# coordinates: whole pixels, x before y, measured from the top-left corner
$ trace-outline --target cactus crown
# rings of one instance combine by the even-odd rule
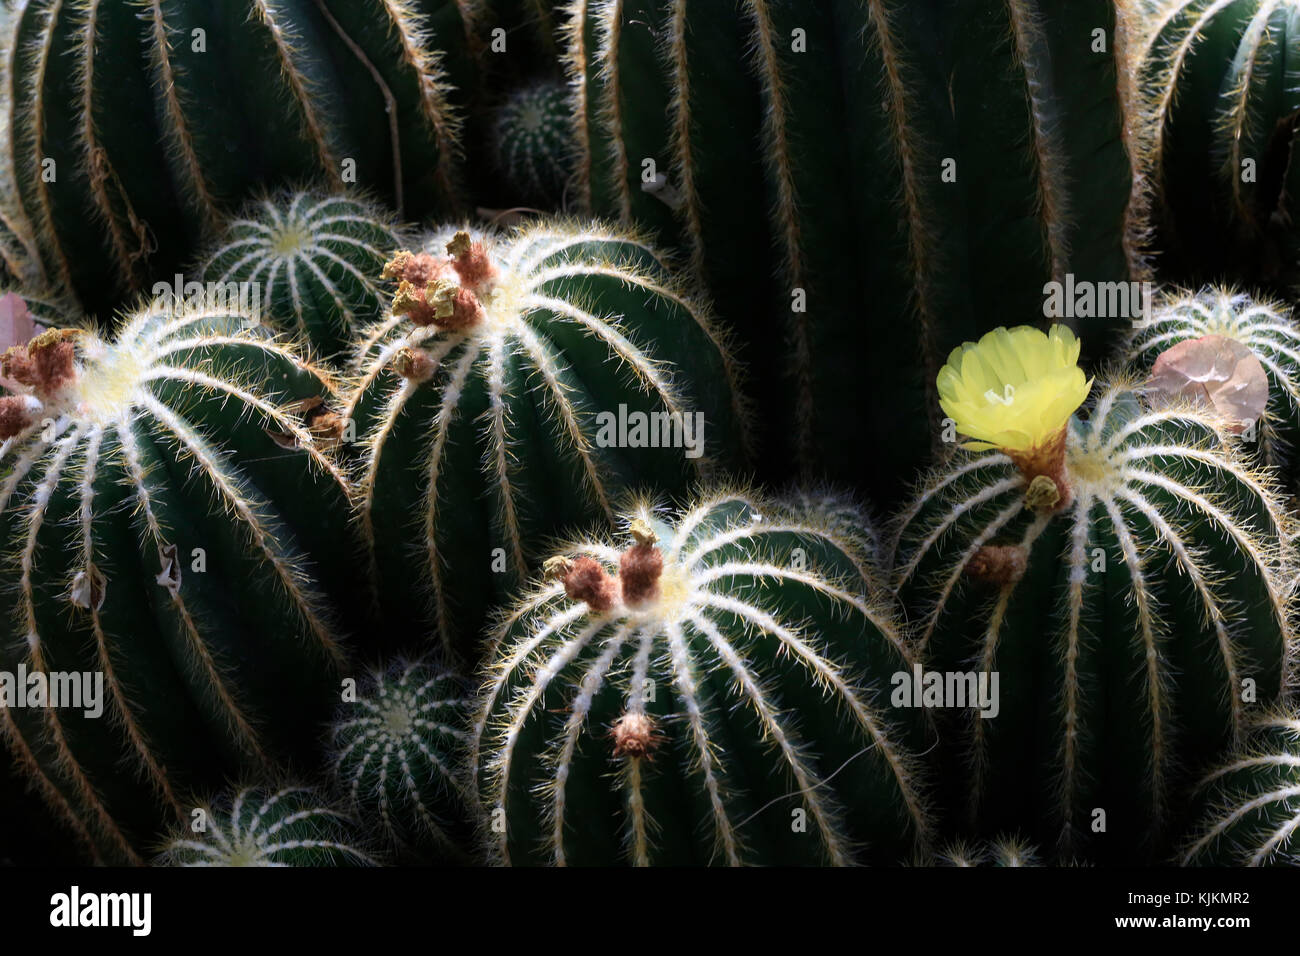
[[[398,840],[427,838],[440,847],[454,846],[454,838],[448,831],[451,816],[463,816],[458,809],[449,814],[447,807],[458,808],[472,803],[462,781],[461,755],[468,743],[468,710],[471,705],[455,675],[423,663],[401,662],[383,672],[373,672],[354,705],[347,705],[333,727],[334,773],[355,811],[377,815],[387,836]]]
[[[677,773],[690,774],[689,789],[704,793],[711,847],[702,857],[734,865],[749,859],[746,828],[761,811],[743,791],[748,787],[781,787],[801,800],[822,859],[844,864],[855,856],[834,786],[825,753],[814,756],[790,701],[817,686],[817,700],[837,714],[837,746],[874,751],[891,803],[891,836],[901,827],[923,843],[929,824],[914,762],[900,740],[902,734],[872,687],[861,680],[857,644],[869,644],[900,669],[910,666],[910,652],[887,607],[865,593],[865,569],[857,563],[856,549],[813,515],[793,516],[775,503],[737,492],[722,491],[705,498],[670,524],[644,500],[631,507],[626,520],[630,539],[622,549],[597,541],[576,542],[547,565],[547,580],[503,617],[476,727],[474,760],[488,807],[504,807],[509,831],[542,827],[537,837],[552,862],[565,863],[583,840],[571,805],[590,806],[586,787],[614,771],[625,805],[623,840],[628,861],[643,866],[661,852],[653,813],[664,809],[661,787]],[[756,732],[771,762],[743,772],[741,754],[720,748],[721,738]],[[526,838],[499,831],[491,837],[500,858],[536,851]],[[797,547],[825,559],[826,572],[791,559]],[[674,768],[657,769],[657,761],[666,750]],[[666,845],[679,841],[682,833],[664,833]]]
[[[543,82],[520,88],[509,97],[498,112],[495,129],[495,143],[498,161],[509,180],[527,198],[555,201],[575,169],[576,152],[571,136],[571,107],[567,88],[559,82]]]
[[[346,816],[322,803],[318,795],[309,788],[291,786],[274,790],[258,787],[240,788],[218,801],[201,805],[203,830],[177,832],[165,843],[158,861],[164,865],[234,867],[377,865],[373,858],[349,839]]]

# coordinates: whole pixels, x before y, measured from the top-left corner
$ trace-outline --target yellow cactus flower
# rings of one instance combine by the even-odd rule
[[[1077,363],[1081,345],[1067,326],[1054,325],[1047,334],[1030,326],[996,329],[983,336],[978,343],[967,343],[953,350],[936,380],[942,409],[954,421],[957,432],[974,440],[962,444],[972,450],[1002,449],[1017,459],[1059,442],[1064,426],[1089,393],[1092,384]]]

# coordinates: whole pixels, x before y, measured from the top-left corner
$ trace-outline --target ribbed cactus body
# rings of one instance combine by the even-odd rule
[[[323,356],[336,356],[351,348],[359,332],[379,319],[387,302],[377,280],[381,268],[401,244],[388,216],[372,205],[355,199],[318,193],[300,193],[259,202],[226,227],[204,265],[202,282],[256,284],[264,324],[276,331],[299,336]]]
[[[412,628],[411,621],[428,621],[447,656],[477,660],[486,609],[527,574],[544,539],[566,528],[610,521],[618,495],[635,487],[682,493],[697,476],[743,458],[745,431],[736,366],[703,306],[685,297],[655,253],[639,240],[618,232],[545,222],[510,236],[463,234],[467,246],[459,260],[445,253],[453,231],[436,234],[425,246],[430,254],[410,257],[396,298],[402,306],[369,336],[359,360],[360,383],[345,414],[354,421],[366,454],[358,487],[361,533],[382,608],[401,642],[428,641],[428,630]],[[448,315],[439,319],[427,297],[440,299]]]
[[[596,213],[642,224],[685,253],[745,342],[741,354],[765,386],[763,416],[773,472],[799,467],[863,486],[877,502],[890,503],[938,438],[933,378],[948,348],[1013,316],[1044,315],[1044,284],[1072,272],[1081,280],[1120,281],[1129,276],[1121,229],[1128,178],[1115,84],[1113,10],[1104,0],[1060,4],[1022,0],[830,3],[747,0],[734,4],[695,4],[665,0],[593,0],[572,3],[567,55],[579,145],[579,193]],[[1092,318],[1078,324],[1101,345],[1114,320]],[[1091,53],[1094,29],[1104,33],[1104,52]]]
[[[1001,703],[996,716],[950,712],[945,742],[948,763],[968,768],[969,777],[952,776],[947,800],[956,820],[986,835],[1017,828],[1052,852],[1098,859],[1138,859],[1165,844],[1167,824],[1183,809],[1186,779],[1239,737],[1254,710],[1276,700],[1290,667],[1292,593],[1283,545],[1292,529],[1270,478],[1241,461],[1213,413],[1187,405],[1147,411],[1125,382],[1098,387],[1089,411],[1072,419],[1065,436],[1064,508],[1030,508],[1034,493],[1008,456],[997,450],[963,457],[935,473],[899,519],[894,579],[917,627],[918,651],[928,671],[997,673]]]
[[[1281,711],[1255,722],[1245,746],[1216,768],[1202,782],[1201,795],[1208,809],[1185,848],[1180,861],[1185,865],[1236,866],[1282,865],[1300,867],[1300,715],[1293,711]]]
[[[1162,353],[1180,343],[1208,336],[1219,336],[1244,345],[1258,359],[1267,378],[1268,402],[1265,417],[1245,432],[1244,441],[1258,448],[1265,462],[1281,466],[1291,458],[1300,435],[1300,330],[1288,305],[1219,287],[1208,287],[1197,293],[1171,293],[1158,303],[1153,315],[1134,330],[1124,348],[1125,360],[1138,367],[1150,368]]]
[[[19,394],[0,398],[0,582],[7,598],[0,620],[0,670],[12,674],[85,673],[102,677],[101,713],[86,715],[90,707],[0,707],[4,741],[43,797],[99,859],[135,860],[165,817],[184,814],[184,794],[220,783],[225,774],[264,768],[287,754],[311,753],[338,686],[333,681],[341,656],[338,620],[323,594],[342,596],[341,606],[366,607],[348,562],[330,558],[347,534],[348,501],[343,477],[322,453],[330,419],[301,412],[331,393],[329,380],[276,342],[246,329],[247,315],[197,306],[181,311],[150,307],[127,317],[113,342],[86,332],[50,331],[0,360],[5,382]],[[345,601],[350,587],[361,600]]]
[[[575,544],[547,567],[561,579],[528,592],[502,621],[478,723],[475,760],[488,836],[498,857],[512,864],[842,864],[869,858],[896,862],[923,841],[929,826],[915,754],[925,746],[922,712],[891,709],[888,688],[893,674],[911,670],[911,655],[889,607],[853,546],[811,517],[796,518],[768,500],[720,491],[671,519],[640,505],[631,513],[631,546],[623,552],[600,538]]]
[[[313,180],[336,186],[350,181],[374,190],[398,210],[414,218],[454,204],[457,87],[466,86],[465,40],[456,2],[426,3],[427,16],[398,0],[352,0],[290,5],[261,0],[215,3],[184,0],[138,4],[100,0],[25,0],[2,47],[8,60],[10,148],[22,206],[36,237],[46,282],[75,291],[87,309],[103,313],[126,292],[189,261],[201,236],[219,223],[224,212],[263,188]]]
[[[346,796],[355,817],[378,824],[387,838],[418,850],[432,850],[441,854],[457,854],[473,831],[467,808],[473,803],[463,783],[472,703],[461,678],[431,665],[411,663],[373,674],[358,690],[356,701],[343,705],[333,727],[333,773],[336,786]]]
[[[163,865],[221,867],[289,866],[304,867],[374,865],[375,861],[358,842],[349,821],[309,788],[292,786],[283,788],[251,787],[223,794],[220,800],[192,808],[203,812],[198,816],[189,814],[189,829],[175,832],[166,844],[158,861]]]
[[[1164,274],[1192,283],[1218,281],[1227,273],[1251,282],[1294,281],[1299,243],[1292,225],[1300,173],[1294,160],[1294,115],[1300,108],[1300,62],[1295,51],[1300,32],[1300,4],[1292,0],[1160,0],[1154,4],[1128,0],[1120,6],[1137,39],[1125,81],[1131,86],[1132,122],[1142,176],[1136,177],[1131,213],[1137,228],[1148,232]]]
[[[542,82],[522,87],[509,96],[496,115],[495,146],[498,161],[505,177],[517,194],[518,201],[540,203],[551,208],[557,208],[574,171],[575,150],[572,140],[572,120],[567,87],[559,83]]]

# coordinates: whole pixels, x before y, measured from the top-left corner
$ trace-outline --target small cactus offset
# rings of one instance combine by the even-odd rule
[[[1181,854],[1183,865],[1238,866],[1300,866],[1300,713],[1289,711],[1272,714],[1254,724],[1246,746],[1207,776],[1201,786],[1210,809]]]
[[[472,834],[467,807],[472,806],[463,778],[472,700],[465,692],[462,680],[455,675],[424,663],[405,663],[371,674],[354,703],[344,704],[332,731],[334,782],[357,818],[377,821],[390,841],[410,847],[456,853]]]
[[[317,792],[305,787],[289,786],[280,788],[248,787],[225,793],[220,800],[190,809],[187,828],[176,830],[165,844],[158,859],[159,865],[185,867],[318,867],[377,865],[375,861],[355,838],[349,819],[329,806]]]
[[[1174,291],[1160,299],[1152,315],[1135,329],[1123,349],[1126,362],[1141,368],[1153,367],[1159,356],[1178,344],[1209,336],[1221,337],[1246,348],[1259,361],[1267,383],[1267,411],[1262,421],[1245,423],[1244,441],[1257,443],[1265,462],[1278,465],[1286,462],[1300,437],[1300,331],[1289,305],[1221,287],[1207,287],[1196,293]]]
[[[985,843],[974,843],[961,840],[945,845],[936,852],[934,864],[941,867],[990,867],[996,868],[1039,867],[1043,865],[1037,849],[1018,836],[996,838]]]
[[[575,149],[572,139],[572,118],[567,87],[557,81],[530,84],[515,91],[499,109],[494,130],[497,160],[508,183],[517,191],[520,202],[541,203],[553,209],[560,207],[564,192],[575,171]]]
[[[365,455],[358,491],[361,532],[381,607],[394,621],[427,621],[434,627],[445,658],[475,661],[488,605],[533,568],[536,543],[570,525],[612,520],[615,498],[628,488],[649,486],[668,494],[682,492],[696,477],[744,458],[746,429],[737,368],[704,307],[684,296],[654,252],[636,238],[602,228],[543,222],[511,235],[448,230],[435,235],[420,253],[401,252],[384,271],[399,283],[391,313],[365,340],[359,359],[360,382],[344,415],[355,422]]]
[[[1189,401],[1147,410],[1127,379],[1093,384],[1075,365],[1079,343],[1059,325],[1048,336],[1032,328],[1000,329],[953,352],[938,381],[944,409],[974,452],[936,470],[897,521],[894,582],[918,627],[917,641],[927,668],[941,673],[975,669],[1000,679],[1000,709],[992,718],[954,716],[945,739],[952,764],[966,763],[971,777],[950,780],[950,809],[983,835],[1016,827],[1062,856],[1120,857],[1157,851],[1182,803],[1184,772],[1195,772],[1240,737],[1254,709],[1277,700],[1292,666],[1292,573],[1284,546],[1294,529],[1271,477],[1240,458],[1220,416]],[[1096,385],[1087,414],[1071,415]]]
[[[1145,233],[1151,252],[1158,253],[1160,269],[1170,278],[1194,284],[1219,279],[1226,271],[1249,283],[1296,282],[1300,239],[1294,227],[1300,173],[1294,160],[1293,117],[1300,105],[1294,60],[1295,37],[1300,34],[1300,2],[1286,0],[1120,0],[1119,15],[1133,37],[1132,58],[1121,81],[1127,85],[1136,171],[1129,213],[1135,234]]]
[[[103,319],[128,296],[189,262],[227,214],[263,190],[319,181],[332,189],[355,182],[412,219],[457,210],[461,112],[473,83],[460,4],[452,0],[331,0],[290,4],[251,0],[179,0],[149,3],[22,0],[0,38],[5,60],[4,124],[20,208],[35,241],[42,282],[76,295],[84,308]]]
[[[134,861],[163,818],[183,815],[183,795],[313,746],[333,698],[333,676],[341,663],[340,616],[326,595],[347,595],[354,573],[335,545],[346,537],[348,500],[344,477],[319,448],[331,439],[331,417],[320,404],[332,394],[329,378],[280,343],[249,330],[250,315],[198,305],[166,309],[156,303],[125,318],[111,342],[84,328],[52,328],[0,356],[0,382],[14,393],[0,399],[0,578],[6,598],[0,620],[0,671],[103,675],[99,712],[73,707],[0,707],[0,732],[15,761],[91,854],[106,861]]]
[[[913,663],[888,601],[879,600],[854,547],[812,516],[793,517],[769,500],[725,490],[708,496],[670,520],[641,503],[628,512],[629,539],[622,549],[599,538],[577,543],[547,563],[548,582],[528,592],[501,621],[476,731],[474,763],[493,852],[510,864],[844,864],[870,859],[894,861],[926,842],[929,822],[916,753],[926,745],[921,711],[891,710],[887,689],[893,674],[910,671]]]
[[[204,283],[256,283],[264,323],[278,332],[295,334],[324,356],[335,356],[352,347],[358,332],[380,320],[387,298],[379,288],[378,276],[384,264],[402,245],[388,215],[374,205],[347,196],[308,192],[259,201],[227,226],[201,271]]]

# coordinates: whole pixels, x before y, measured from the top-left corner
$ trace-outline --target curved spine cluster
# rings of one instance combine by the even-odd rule
[[[345,594],[352,570],[325,557],[346,532],[347,490],[343,473],[320,449],[328,417],[308,420],[294,406],[314,408],[331,394],[330,378],[280,343],[250,331],[252,317],[228,310],[153,304],[127,317],[112,342],[86,329],[52,329],[0,357],[0,378],[17,393],[0,399],[0,574],[7,600],[0,621],[0,669],[13,673],[83,672],[103,675],[102,713],[59,707],[0,707],[0,734],[44,798],[97,857],[138,861],[138,847],[164,816],[182,813],[182,794],[223,772],[265,767],[288,748],[315,737],[314,714],[328,703],[330,675],[343,660],[336,613],[324,594]]]
[[[624,551],[599,538],[578,542],[547,563],[548,582],[533,588],[501,620],[476,727],[473,757],[491,849],[501,861],[517,864],[852,863],[873,853],[890,860],[926,841],[930,826],[917,757],[924,744],[924,722],[917,711],[892,710],[887,688],[895,672],[910,672],[913,658],[888,603],[876,599],[854,547],[810,515],[794,517],[773,502],[741,492],[717,491],[671,518],[642,503],[628,512],[631,544]]]
[[[279,788],[245,787],[224,794],[220,800],[194,808],[202,812],[197,819],[190,813],[191,829],[174,831],[163,847],[158,861],[161,865],[184,867],[303,867],[377,865],[375,860],[354,840],[349,819],[322,801],[319,794],[307,787],[291,786]]]
[[[1183,850],[1180,862],[1186,865],[1214,865],[1223,866],[1300,865],[1300,716],[1293,711],[1282,711],[1261,719],[1253,726],[1246,745],[1207,776],[1201,783],[1210,809]]]
[[[279,332],[294,334],[324,356],[335,356],[350,348],[357,335],[380,319],[386,300],[377,280],[384,263],[401,247],[401,241],[388,216],[375,205],[343,195],[302,192],[281,197],[262,199],[226,226],[217,246],[210,251],[202,271],[204,283],[257,283],[264,324]]]
[[[1038,850],[1023,839],[1017,836],[995,838],[985,843],[976,843],[960,840],[948,844],[937,851],[935,857],[935,865],[942,867],[982,867],[1005,868],[1042,866]]]
[[[1074,497],[1063,510],[1035,510],[1025,477],[999,449],[964,457],[934,472],[897,520],[893,581],[918,624],[918,653],[937,671],[975,669],[1001,675],[1001,713],[988,721],[977,716],[955,721],[947,744],[972,776],[948,798],[984,833],[1041,819],[1034,834],[1069,855],[1086,842],[1091,850],[1125,852],[1124,842],[1154,839],[1178,803],[1183,773],[1204,765],[1222,747],[1240,739],[1254,709],[1277,699],[1293,667],[1293,562],[1284,546],[1295,532],[1272,478],[1240,458],[1219,419],[1209,410],[1184,404],[1147,410],[1133,391],[1135,382],[1120,379],[1099,388],[1085,418],[1074,418],[1065,436],[1064,474]],[[1108,814],[1109,829],[1095,829],[1098,809]]]
[[[355,703],[345,704],[332,729],[333,773],[337,788],[346,795],[353,813],[362,819],[377,819],[387,838],[396,842],[455,852],[471,830],[466,810],[474,802],[466,790],[463,775],[472,700],[465,694],[462,680],[450,672],[422,663],[401,663],[384,672],[372,672]]]
[[[630,488],[647,486],[678,493],[698,476],[746,458],[747,424],[737,365],[707,310],[684,293],[653,249],[634,236],[601,227],[543,221],[510,235],[448,229],[431,237],[421,253],[402,252],[384,272],[398,283],[392,312],[366,336],[358,354],[358,382],[344,415],[356,422],[365,458],[357,489],[360,530],[382,607],[409,609],[397,618],[432,622],[446,657],[475,659],[488,602],[529,572],[539,543],[565,526],[613,519],[616,497]]]

